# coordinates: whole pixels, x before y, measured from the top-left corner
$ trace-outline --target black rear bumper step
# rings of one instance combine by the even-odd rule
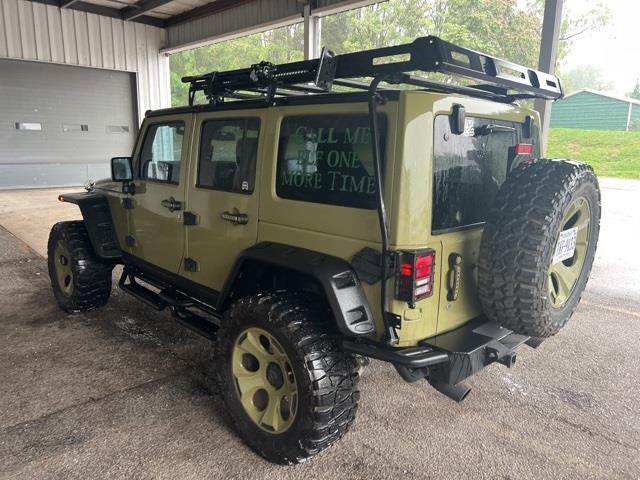
[[[495,362],[511,367],[516,362],[516,349],[529,341],[530,337],[517,334],[490,321],[486,317],[482,316],[454,330],[424,340],[416,347],[397,348],[376,342],[358,340],[356,341],[348,340],[343,342],[343,348],[349,352],[392,363],[407,381],[416,381],[420,375],[429,377],[430,382],[443,385],[455,385],[479,371],[486,366]],[[422,371],[407,371],[407,369],[422,369]]]
[[[347,340],[343,342],[343,349],[349,352],[392,363],[392,364],[412,368],[422,368],[448,361],[448,356],[446,352],[423,346],[406,348],[392,348],[380,343],[352,341]]]
[[[532,347],[530,348],[536,349],[542,344],[545,339],[546,338],[538,337],[531,337],[530,339],[525,342],[527,346]]]

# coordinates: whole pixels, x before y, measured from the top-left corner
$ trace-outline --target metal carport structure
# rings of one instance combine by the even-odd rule
[[[304,23],[304,57],[315,58],[320,50],[319,19],[323,16],[380,2],[385,0],[2,0],[0,11],[0,68],[6,70],[16,65],[15,60],[39,62],[23,79],[3,81],[18,83],[18,89],[0,85],[0,102],[17,108],[5,108],[0,134],[0,188],[10,188],[61,185],[60,181],[44,182],[56,168],[64,168],[69,159],[62,154],[78,145],[73,136],[97,135],[92,142],[85,141],[87,151],[76,150],[76,176],[63,175],[73,184],[106,171],[107,159],[87,158],[97,154],[96,141],[110,146],[117,133],[128,135],[128,141],[119,140],[124,151],[129,148],[138,125],[146,110],[170,106],[169,54],[213,42],[218,42],[291,24]],[[55,83],[83,75],[82,69],[98,69],[91,79],[75,85],[85,85],[83,108],[79,112],[94,112],[93,116],[79,115],[60,120],[55,125],[38,113],[59,111],[51,101]],[[563,0],[546,0],[539,69],[553,73],[555,63]],[[116,104],[118,98],[131,97],[132,107],[129,120],[102,113],[91,102],[91,91],[101,84],[115,85],[112,98],[96,96],[96,101]],[[21,149],[28,152],[29,143],[40,134],[40,156],[27,163],[8,146],[14,142],[23,142]],[[74,71],[67,69],[53,76],[52,64],[83,67]],[[536,102],[542,116],[548,122],[546,102]],[[41,93],[42,104],[24,101],[39,97],[33,93]],[[125,87],[127,75],[132,79],[131,93]],[[55,132],[44,141],[44,131]],[[118,80],[116,72],[126,72]],[[41,171],[39,175],[31,174],[34,169]],[[35,82],[34,76],[45,82]],[[53,143],[57,148],[46,148]],[[58,94],[58,102],[64,102]]]

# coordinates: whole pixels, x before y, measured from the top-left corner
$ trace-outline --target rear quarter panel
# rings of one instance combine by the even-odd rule
[[[270,109],[266,123],[263,174],[261,179],[258,241],[271,241],[306,248],[338,257],[350,261],[353,255],[366,246],[380,250],[380,235],[376,210],[346,207],[281,198],[276,193],[276,174],[280,125],[283,118],[289,116],[307,115],[368,113],[367,103],[336,103],[332,104],[277,107]],[[393,187],[394,159],[397,158],[396,129],[398,110],[398,101],[391,101],[379,107],[379,111],[387,117],[387,137],[385,149],[386,168],[388,173],[384,194],[388,206],[394,202],[391,193]],[[379,284],[371,286],[363,285],[373,313],[378,322],[377,330],[382,332],[377,295]]]

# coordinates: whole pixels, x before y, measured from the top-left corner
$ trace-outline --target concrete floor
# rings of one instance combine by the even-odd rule
[[[50,230],[53,224],[59,221],[73,220],[82,218],[78,206],[57,201],[58,194],[81,191],[83,189],[77,187],[69,189],[49,189],[0,191],[0,225],[19,238],[39,254],[46,258],[47,243]]]
[[[50,225],[60,218],[73,218],[78,213],[55,201],[57,191],[0,192],[0,258],[0,388],[0,478],[129,478],[356,479],[416,478],[587,479],[640,478],[640,403],[636,397],[640,372],[640,254],[636,245],[640,234],[640,182],[603,180],[603,215],[601,241],[591,281],[583,301],[567,328],[536,350],[521,348],[517,365],[510,370],[498,365],[489,367],[468,382],[474,389],[464,404],[457,405],[423,384],[406,385],[388,365],[375,362],[365,370],[361,381],[362,399],[356,422],[344,440],[300,467],[276,467],[255,456],[234,434],[217,395],[218,387],[211,379],[216,366],[208,342],[176,326],[166,315],[152,311],[115,289],[109,305],[97,312],[69,317],[57,308],[51,294],[43,254]]]

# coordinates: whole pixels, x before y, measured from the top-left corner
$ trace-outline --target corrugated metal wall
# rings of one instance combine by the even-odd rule
[[[584,91],[577,93],[554,103],[552,107],[550,128],[569,128],[603,130],[625,130],[627,122],[629,103],[624,101]]]
[[[146,110],[170,107],[169,58],[158,52],[166,45],[166,31],[155,27],[87,13],[23,0],[0,0],[0,58],[20,59],[135,72],[137,77],[137,92],[138,114],[141,120]]]

